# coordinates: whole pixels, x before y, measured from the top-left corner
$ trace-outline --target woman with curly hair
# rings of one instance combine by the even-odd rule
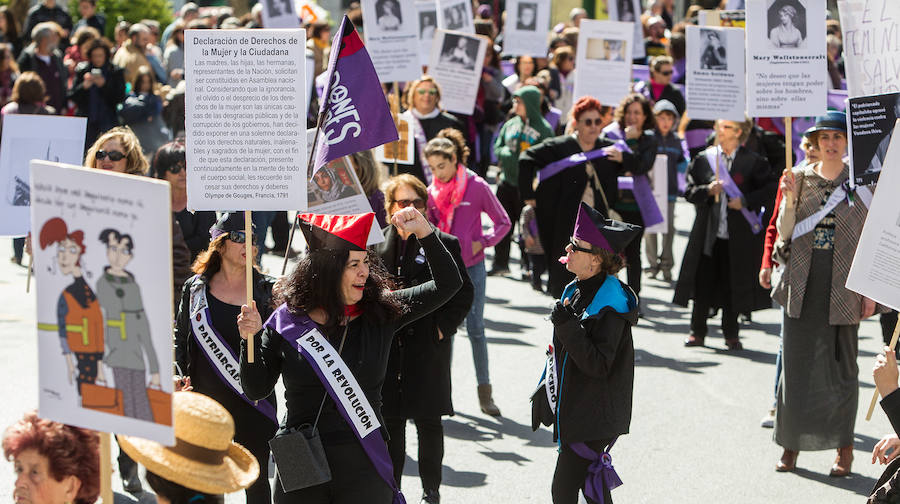
[[[399,229],[415,235],[429,260],[433,280],[405,289],[390,292],[385,273],[375,252],[365,246],[375,214],[332,216],[300,213],[298,220],[310,249],[276,296],[279,306],[264,324],[256,310],[244,305],[237,321],[242,340],[240,352],[240,382],[248,398],[255,401],[271,395],[279,378],[283,378],[287,409],[277,438],[288,444],[304,425],[316,426],[331,475],[330,481],[294,481],[310,473],[292,465],[297,464],[295,451],[289,450],[283,459],[275,449],[277,469],[274,503],[305,503],[358,502],[389,504],[399,492],[385,441],[381,404],[388,357],[395,332],[444,305],[463,284],[456,264],[423,215],[411,207],[397,212],[390,221]],[[254,338],[255,362],[249,362],[247,338]],[[301,466],[309,467],[313,461],[302,461]]]
[[[16,478],[13,496],[15,502],[27,502],[37,504],[93,504],[100,495],[100,471],[99,438],[95,432],[40,418],[33,411],[26,414],[20,421],[6,429],[2,440],[3,456],[14,463]]]
[[[131,129],[127,127],[115,127],[100,136],[88,150],[85,157],[84,166],[94,168],[135,175],[145,175],[148,171],[149,163],[143,155],[140,142]]]

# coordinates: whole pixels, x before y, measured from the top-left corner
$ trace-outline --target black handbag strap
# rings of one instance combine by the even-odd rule
[[[318,421],[320,417],[323,410],[324,405],[328,396],[328,392],[326,391],[321,402],[314,422],[312,427],[313,431],[316,431]],[[338,351],[338,355],[340,356],[344,345],[350,321],[349,322],[349,318],[344,328],[341,340]]]

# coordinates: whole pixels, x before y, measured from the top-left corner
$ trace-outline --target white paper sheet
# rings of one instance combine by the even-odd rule
[[[900,91],[900,78],[897,74],[897,70],[900,66],[900,40],[897,36],[898,24],[900,20],[900,2],[893,0],[837,0],[843,34],[843,48],[845,71],[849,96],[853,97],[886,93]]]
[[[693,119],[706,120],[726,119],[739,122],[744,120],[746,107],[744,45],[744,30],[740,28],[723,28],[687,26],[686,98],[688,115]]]
[[[404,82],[417,79],[422,73],[419,63],[418,32],[418,18],[415,6],[412,2],[396,0],[365,0],[362,2],[363,18],[370,21],[366,23],[364,33],[366,41],[366,47],[381,83]]]
[[[547,0],[509,0],[506,4],[506,22],[504,28],[503,53],[514,56],[527,55],[535,57],[547,57],[548,52],[546,35],[549,27],[551,2]]]
[[[429,72],[441,86],[441,104],[446,110],[468,115],[473,113],[482,71],[487,42],[485,38],[461,32],[450,32],[439,29],[436,34],[429,66]]]
[[[576,71],[573,101],[583,96],[589,95],[595,97],[604,105],[616,106],[629,91],[631,83],[631,51],[634,35],[633,23],[590,20],[585,19],[581,22],[576,55]]]

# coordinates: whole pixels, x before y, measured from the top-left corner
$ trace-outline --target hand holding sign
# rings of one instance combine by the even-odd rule
[[[255,301],[252,301],[252,307],[245,304],[241,308],[241,312],[237,318],[237,323],[241,338],[246,340],[259,332],[262,328],[262,322],[261,317],[257,309]]]

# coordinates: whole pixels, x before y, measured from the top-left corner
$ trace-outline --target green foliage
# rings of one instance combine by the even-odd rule
[[[158,21],[163,29],[174,20],[173,7],[169,0],[97,0],[97,11],[104,14],[107,20],[107,24],[105,36],[113,41],[115,26],[120,20],[136,23],[143,19],[153,19]],[[68,10],[75,22],[80,18],[78,10],[78,0],[68,0]]]

